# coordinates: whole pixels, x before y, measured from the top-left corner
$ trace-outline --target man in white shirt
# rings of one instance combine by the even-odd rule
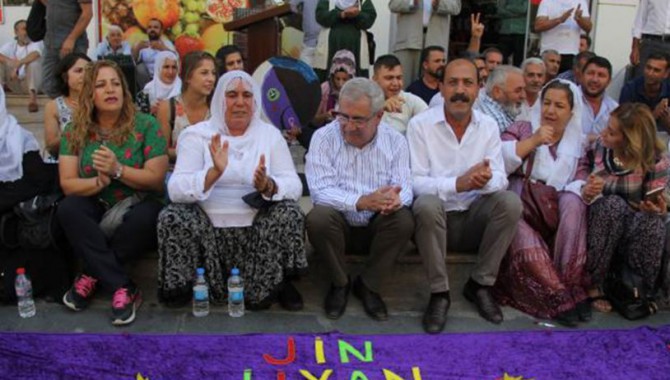
[[[458,15],[461,10],[461,0],[390,0],[388,5],[391,12],[397,15],[395,43],[392,50],[402,63],[404,78],[411,83],[418,75],[421,63],[420,54],[423,48],[434,45],[441,46],[449,52],[450,23],[451,15]]]
[[[584,134],[588,136],[591,143],[596,140],[602,130],[606,128],[609,121],[611,112],[620,105],[615,100],[608,96],[605,92],[611,81],[612,75],[612,65],[606,58],[597,56],[588,60],[584,66],[581,78],[581,88],[583,96],[583,101],[585,106],[582,115],[582,127]]]
[[[474,109],[487,115],[494,119],[501,133],[505,131],[515,120],[520,113],[525,97],[525,83],[522,70],[516,67],[508,65],[501,65],[494,69],[490,74],[486,84],[486,91],[480,94],[474,106]]]
[[[373,81],[363,78],[354,78],[347,82],[340,91],[339,108],[335,115],[335,121],[317,130],[313,136],[307,157],[305,171],[314,206],[306,217],[306,227],[309,238],[317,254],[322,255],[330,269],[332,285],[324,303],[326,317],[333,319],[339,318],[345,311],[350,289],[362,301],[366,313],[375,320],[388,320],[387,308],[379,293],[384,277],[390,274],[395,260],[414,232],[414,222],[409,207],[412,201],[412,189],[409,164],[409,152],[405,138],[382,121],[384,98],[382,90]],[[361,245],[369,250],[369,259],[362,273],[353,282],[347,274],[345,254],[350,248]]]
[[[490,291],[496,280],[500,264],[515,233],[522,209],[520,198],[506,189],[508,185],[502,155],[499,131],[493,119],[472,109],[478,90],[477,69],[471,61],[458,58],[447,65],[441,90],[446,104],[442,107],[433,107],[411,120],[407,135],[410,151],[413,188],[417,196],[413,208],[416,226],[415,240],[427,273],[431,291],[431,298],[423,319],[423,326],[427,333],[437,333],[443,330],[450,302],[449,287],[445,257],[448,248],[455,251],[478,251],[478,260],[463,291],[465,298],[475,304],[481,316],[494,323],[502,323],[503,316]]]
[[[515,121],[530,121],[531,110],[539,98],[540,92],[545,83],[546,75],[546,67],[543,60],[535,57],[525,59],[521,66],[523,73],[525,84],[525,101],[522,103],[521,110]]]
[[[667,0],[640,0],[638,6],[637,11],[632,30],[632,44],[630,58],[630,63],[637,66],[635,76],[641,76],[644,69],[644,64],[652,51],[658,51],[667,53],[670,49],[670,2]]]
[[[559,73],[569,70],[575,56],[579,51],[581,32],[589,33],[592,27],[592,23],[590,19],[589,6],[587,0],[551,0],[549,1],[541,1],[534,24],[534,29],[536,33],[541,33],[540,43],[541,43],[540,51],[551,49],[558,51],[561,56],[561,65]]]
[[[31,95],[28,106],[29,112],[38,112],[37,94],[40,90],[43,76],[42,71],[41,59],[42,53],[42,42],[31,42],[27,35],[25,20],[19,20],[14,24],[15,40],[7,43],[0,47],[0,86],[5,85],[14,93]]]
[[[118,25],[111,25],[108,27],[106,39],[98,44],[96,51],[96,59],[103,59],[108,56],[113,55],[124,55],[131,56],[132,52],[130,44],[126,41],[123,40],[123,31]]]
[[[374,64],[374,69],[373,80],[380,86],[383,91],[385,98],[384,112],[382,120],[400,133],[405,134],[410,119],[424,110],[428,107],[424,101],[419,97],[411,93],[403,91],[404,79],[402,66],[398,58],[393,55],[384,55],[377,58]]]
[[[176,51],[175,46],[167,39],[162,39],[163,29],[162,22],[158,19],[150,19],[146,32],[149,40],[144,40],[137,43],[132,49],[133,57],[137,63],[136,70],[138,88],[142,89],[153,77],[155,60],[156,55],[161,51],[169,50]]]

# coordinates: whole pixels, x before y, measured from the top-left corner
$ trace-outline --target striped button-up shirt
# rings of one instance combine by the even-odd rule
[[[341,212],[351,226],[366,226],[375,212],[357,210],[356,205],[360,197],[371,193],[384,186],[401,186],[400,198],[404,206],[410,206],[413,198],[409,162],[409,152],[406,140],[402,135],[383,122],[379,124],[377,132],[373,140],[361,149],[347,143],[341,133],[339,122],[335,121],[319,129],[313,136],[306,159],[305,171],[312,199],[315,204],[331,207]]]
[[[484,91],[481,91],[477,100],[473,108],[482,113],[489,116],[495,120],[501,134],[514,122],[514,118],[505,111],[499,103],[494,100]]]

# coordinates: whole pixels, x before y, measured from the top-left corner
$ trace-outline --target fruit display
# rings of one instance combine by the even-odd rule
[[[168,38],[173,41],[180,56],[194,50],[204,50],[214,54],[219,47],[233,42],[232,34],[224,30],[222,24],[232,20],[234,8],[248,7],[248,0],[100,0],[102,20],[98,20],[102,26],[101,38],[107,34],[106,26],[111,25],[119,25],[124,31],[124,37],[129,43],[133,44],[147,39],[145,31],[150,20],[155,18],[161,21],[164,27],[164,38]]]

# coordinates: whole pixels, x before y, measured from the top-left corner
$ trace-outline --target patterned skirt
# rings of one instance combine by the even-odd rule
[[[227,298],[227,279],[231,269],[237,266],[245,282],[245,303],[251,307],[271,302],[287,277],[304,272],[307,267],[304,233],[304,216],[298,204],[293,201],[275,202],[267,209],[257,214],[252,226],[235,228],[214,228],[204,211],[197,204],[171,204],[162,211],[158,219],[159,262],[158,267],[158,297],[161,302],[172,305],[181,305],[191,300],[196,268],[202,266],[210,289],[210,301],[215,304],[223,304]]]

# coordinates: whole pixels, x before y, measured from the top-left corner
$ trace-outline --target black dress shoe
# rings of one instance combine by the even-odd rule
[[[365,286],[360,277],[357,277],[353,285],[353,294],[362,301],[366,313],[373,319],[380,321],[386,321],[388,317],[386,306],[379,294],[370,290]]]
[[[587,322],[591,321],[592,317],[591,301],[588,299],[585,300],[577,304],[576,308],[579,320],[583,322]]]
[[[574,308],[560,313],[554,317],[554,321],[563,326],[573,328],[578,326],[579,315],[575,307]]]
[[[431,297],[423,318],[423,327],[426,332],[430,334],[436,334],[443,331],[447,318],[447,313],[450,306],[450,300],[448,295],[431,294]]]
[[[297,311],[302,310],[304,306],[303,299],[300,293],[290,281],[285,281],[282,289],[278,295],[278,299],[280,306],[286,310],[291,311]]]
[[[351,281],[349,280],[346,286],[340,287],[332,285],[327,295],[325,300],[324,307],[327,318],[332,319],[337,319],[341,317],[345,310],[347,305],[348,297],[349,292],[351,287]]]
[[[481,285],[470,279],[469,279],[464,288],[463,293],[464,297],[469,301],[475,304],[480,315],[485,319],[495,324],[500,324],[503,320],[502,312],[490,292],[490,287]]]

